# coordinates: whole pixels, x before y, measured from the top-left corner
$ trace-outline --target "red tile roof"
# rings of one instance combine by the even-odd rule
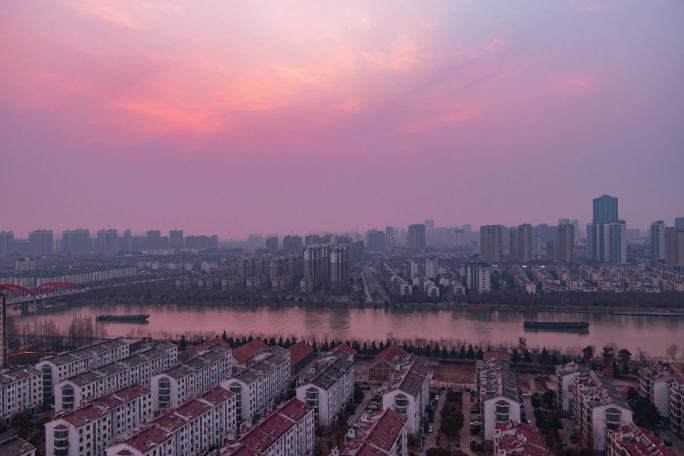
[[[207,340],[199,344],[190,346],[185,350],[184,355],[188,359],[195,356],[200,352],[207,349],[217,345],[223,345],[230,350],[230,347],[221,337],[217,336]]]
[[[303,342],[299,342],[288,348],[290,355],[292,364],[295,365],[307,357],[313,352],[312,348]]]
[[[353,349],[350,345],[346,344],[342,344],[337,346],[331,351],[342,351],[349,354],[353,356],[357,356],[357,351]]]
[[[387,410],[375,427],[367,440],[375,446],[387,451],[391,448],[393,444],[407,420],[406,417],[391,409],[387,409]]]
[[[507,353],[508,352],[496,351],[488,351],[484,353],[484,360],[495,359],[511,362],[511,354]]]
[[[257,353],[268,348],[268,345],[259,339],[254,339],[233,350],[232,354],[237,361],[241,363],[245,363],[254,358]]]
[[[405,358],[409,356],[409,353],[408,353],[400,347],[396,345],[391,345],[386,348],[375,357],[369,366],[373,366],[382,362],[390,362],[396,358]]]

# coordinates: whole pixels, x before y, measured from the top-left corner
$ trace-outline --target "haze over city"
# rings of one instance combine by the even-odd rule
[[[0,3],[0,138],[2,228],[24,236],[35,228],[116,227],[136,230],[184,228],[187,233],[215,233],[229,239],[257,232],[298,233],[403,226],[434,218],[440,225],[554,223],[560,216],[590,222],[589,200],[605,192],[620,197],[620,214],[632,227],[646,229],[655,219],[671,220],[682,212],[684,149],[684,53],[672,51],[684,48],[684,5],[678,1],[664,1],[450,2],[232,2],[64,1],[34,2],[7,0]]]

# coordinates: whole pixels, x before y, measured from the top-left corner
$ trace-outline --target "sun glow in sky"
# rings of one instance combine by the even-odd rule
[[[252,232],[295,232],[407,225],[431,217],[439,224],[554,222],[560,217],[589,219],[592,197],[606,192],[620,197],[621,215],[630,225],[643,227],[652,220],[684,215],[684,127],[684,4],[676,0],[458,1],[395,1],[51,0],[45,1],[5,0],[0,5],[0,228],[23,232],[40,227],[184,228],[188,232],[212,232],[235,237]]]

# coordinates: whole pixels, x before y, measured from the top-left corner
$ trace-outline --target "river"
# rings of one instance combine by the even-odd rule
[[[418,338],[436,340],[463,341],[474,344],[516,344],[520,336],[526,337],[528,346],[576,349],[591,344],[599,349],[610,342],[628,349],[636,356],[640,350],[654,356],[665,356],[668,347],[676,343],[684,353],[684,317],[634,316],[614,315],[606,313],[548,312],[528,312],[504,310],[396,310],[325,307],[321,308],[208,306],[194,307],[185,306],[100,305],[53,309],[38,316],[39,320],[53,319],[59,327],[66,330],[75,314],[96,316],[102,314],[150,314],[148,324],[105,323],[97,326],[107,336],[130,336],[149,335],[156,337],[203,333],[222,333],[285,336],[345,339],[352,338],[369,340],[393,337],[401,339]],[[590,322],[589,334],[555,332],[525,332],[522,324],[525,319],[574,321],[582,320]],[[18,325],[32,324],[34,317],[14,315]]]

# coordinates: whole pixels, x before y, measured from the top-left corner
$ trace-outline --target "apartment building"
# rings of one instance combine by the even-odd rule
[[[58,415],[51,421],[45,424],[45,456],[98,456],[104,454],[106,449],[114,440],[138,429],[153,417],[151,403],[151,389],[141,385],[133,385],[97,399],[83,407]]]
[[[34,366],[41,372],[43,387],[43,401],[49,404],[53,404],[55,393],[55,388],[58,383],[65,379],[95,368],[120,360],[130,355],[130,343],[121,338],[99,343],[68,352],[61,353],[57,355],[43,359]]]
[[[253,360],[251,365],[236,374],[231,378],[222,382],[222,386],[235,393],[237,397],[237,414],[239,423],[252,423],[256,420],[268,409],[272,408],[284,394],[290,380],[291,362],[289,351],[278,346],[274,346],[256,356]]]
[[[382,383],[388,381],[390,374],[394,371],[395,365],[404,361],[410,357],[410,354],[397,345],[390,345],[378,354],[370,363],[368,371],[368,381]]]
[[[605,377],[589,369],[575,378],[573,394],[574,418],[577,423],[579,430],[580,439],[584,447],[593,449],[596,453],[605,454],[608,448],[609,433],[618,429],[623,426],[632,422],[632,410],[615,388]]]
[[[669,398],[669,409],[671,426],[674,432],[684,432],[684,376],[678,374],[674,375],[670,383]]]
[[[149,386],[151,377],[171,367],[177,360],[177,348],[172,342],[164,341],[142,352],[69,378],[59,382],[55,390],[55,411],[70,410],[80,407],[83,402],[95,399],[113,391],[121,389],[134,384],[139,384]]]
[[[112,445],[106,449],[106,456],[197,456],[206,454],[211,448],[219,448],[234,437],[236,430],[235,395],[219,386],[178,407],[162,414],[141,430],[123,441]]]
[[[0,454],[10,456],[36,456],[36,449],[34,445],[21,438],[14,431],[8,431],[0,434]]]
[[[488,446],[493,440],[497,426],[513,421],[517,422],[521,421],[522,404],[515,374],[509,370],[509,361],[494,356],[478,364],[477,373],[478,401],[483,423],[483,439]]]
[[[308,381],[297,387],[295,396],[314,410],[314,414],[318,425],[323,428],[327,428],[336,425],[340,415],[353,398],[354,384],[354,364],[352,355],[342,351],[337,351],[324,356],[318,363],[314,376]]]
[[[391,409],[407,417],[407,427],[409,434],[417,436],[421,435],[429,401],[429,386],[432,375],[432,370],[427,361],[414,355],[411,355],[403,361],[395,364],[395,369],[390,375],[386,385],[382,389],[382,403],[383,409]]]
[[[354,425],[350,428],[345,437],[345,447],[340,451],[334,451],[333,456],[407,456],[408,452],[407,437],[408,439],[407,417],[390,409],[373,412],[368,410],[362,414]]]
[[[629,423],[610,433],[607,456],[674,456],[674,454],[666,447],[661,439],[653,433],[632,423]]]
[[[0,372],[0,422],[6,422],[13,416],[19,413],[27,411],[34,412],[42,405],[42,380],[40,371],[32,367],[23,367]]]
[[[258,355],[268,350],[269,346],[260,339],[254,339],[234,349],[233,354],[235,369],[239,370],[243,369],[253,362],[254,358]]]
[[[218,386],[222,379],[231,374],[232,364],[232,357],[230,348],[223,344],[216,344],[205,350],[201,351],[194,357],[184,363],[171,368],[159,374],[152,376],[151,382],[153,409],[156,413],[162,410],[176,408],[185,402],[205,392]]]
[[[551,454],[540,433],[539,429],[529,424],[522,423],[515,421],[511,421],[497,425],[493,442],[493,456],[519,456],[523,455],[536,456],[550,456]]]
[[[585,366],[574,361],[566,364],[556,366],[556,375],[558,379],[558,402],[562,412],[567,415],[572,414],[573,410],[573,401],[574,379],[589,369]]]
[[[639,369],[639,391],[642,396],[650,400],[655,406],[662,417],[670,417],[669,411],[670,381],[672,380],[673,374],[671,370],[661,362],[655,362]]]
[[[315,449],[315,423],[314,413],[312,409],[297,399],[292,399],[268,414],[238,440],[230,443],[221,450],[221,456],[313,456]]]

